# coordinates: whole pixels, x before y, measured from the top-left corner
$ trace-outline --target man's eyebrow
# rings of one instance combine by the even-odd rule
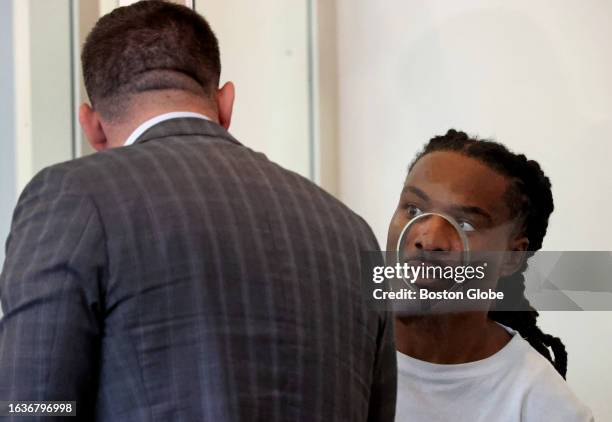
[[[429,196],[423,191],[420,189],[414,186],[410,185],[405,185],[402,191],[402,195],[408,191],[413,193],[419,197],[424,201],[429,202],[430,200]]]
[[[462,214],[477,215],[482,217],[486,219],[489,223],[493,224],[493,219],[489,213],[482,208],[477,206],[465,205],[452,205],[448,207],[450,212]],[[430,198],[425,192],[418,188],[414,186],[410,185],[405,185],[402,191],[402,195],[407,192],[411,192],[426,202],[430,202]]]

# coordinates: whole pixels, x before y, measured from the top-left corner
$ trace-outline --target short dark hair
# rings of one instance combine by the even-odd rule
[[[187,7],[158,0],[148,0],[115,9],[110,13],[100,18],[86,39],[81,56],[85,86],[92,106],[107,118],[114,118],[120,113],[125,102],[120,100],[124,96],[152,90],[171,89],[185,90],[203,96],[211,96],[218,86],[221,69],[219,48],[217,38],[204,18]]]

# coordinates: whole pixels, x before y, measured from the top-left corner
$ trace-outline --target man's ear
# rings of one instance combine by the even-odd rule
[[[219,124],[225,128],[225,129],[229,129],[231,121],[232,114],[235,95],[235,90],[233,82],[226,82],[221,88],[217,90],[216,97],[217,106],[218,110]]]
[[[520,270],[520,269],[527,258],[527,252],[529,244],[528,237],[521,236],[513,239],[510,244],[508,253],[506,253],[501,267],[501,276],[508,276]]]
[[[90,105],[83,103],[79,108],[79,122],[91,146],[97,151],[101,151],[109,148],[108,140],[102,126],[99,114],[92,109]]]

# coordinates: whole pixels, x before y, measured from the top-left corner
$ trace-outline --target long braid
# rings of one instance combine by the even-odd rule
[[[455,151],[477,159],[511,180],[513,184],[506,194],[506,199],[512,213],[523,222],[522,231],[529,241],[528,257],[541,248],[548,225],[548,219],[554,208],[550,180],[545,175],[536,161],[529,160],[522,154],[514,154],[504,146],[496,142],[471,138],[465,133],[451,129],[445,135],[432,138],[410,166],[410,170],[420,158],[429,153],[437,151]],[[503,309],[527,309],[523,311],[498,311],[492,310],[488,313],[490,318],[519,332],[530,344],[536,350],[552,363],[556,370],[565,378],[567,369],[567,353],[564,345],[559,338],[542,332],[537,325],[538,312],[531,306],[524,293],[525,289],[524,273],[527,268],[527,259],[519,271],[509,276],[500,278],[498,285],[499,290],[504,292]]]
[[[498,285],[498,289],[504,292],[504,309],[510,308],[519,309],[528,309],[525,311],[497,311],[493,310],[489,312],[490,318],[502,324],[510,327],[518,331],[531,345],[535,349],[550,361],[558,372],[565,378],[567,369],[567,354],[564,346],[560,339],[551,335],[543,333],[537,325],[537,319],[539,314],[529,303],[524,294],[524,277],[522,272],[518,272],[508,277],[501,278]],[[527,268],[525,264],[522,271]],[[550,350],[552,350],[553,355],[551,356]]]

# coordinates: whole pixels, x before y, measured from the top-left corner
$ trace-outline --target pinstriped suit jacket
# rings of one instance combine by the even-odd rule
[[[246,148],[215,123],[198,119],[184,118],[165,121],[147,130],[135,144],[46,168],[34,178],[23,193],[16,208],[0,283],[0,294],[5,315],[0,323],[0,400],[77,400],[78,420],[95,421],[391,421],[394,415],[396,371],[391,318],[369,308],[361,294],[360,252],[379,248],[368,225],[341,203],[305,179],[268,161],[265,156]]]

